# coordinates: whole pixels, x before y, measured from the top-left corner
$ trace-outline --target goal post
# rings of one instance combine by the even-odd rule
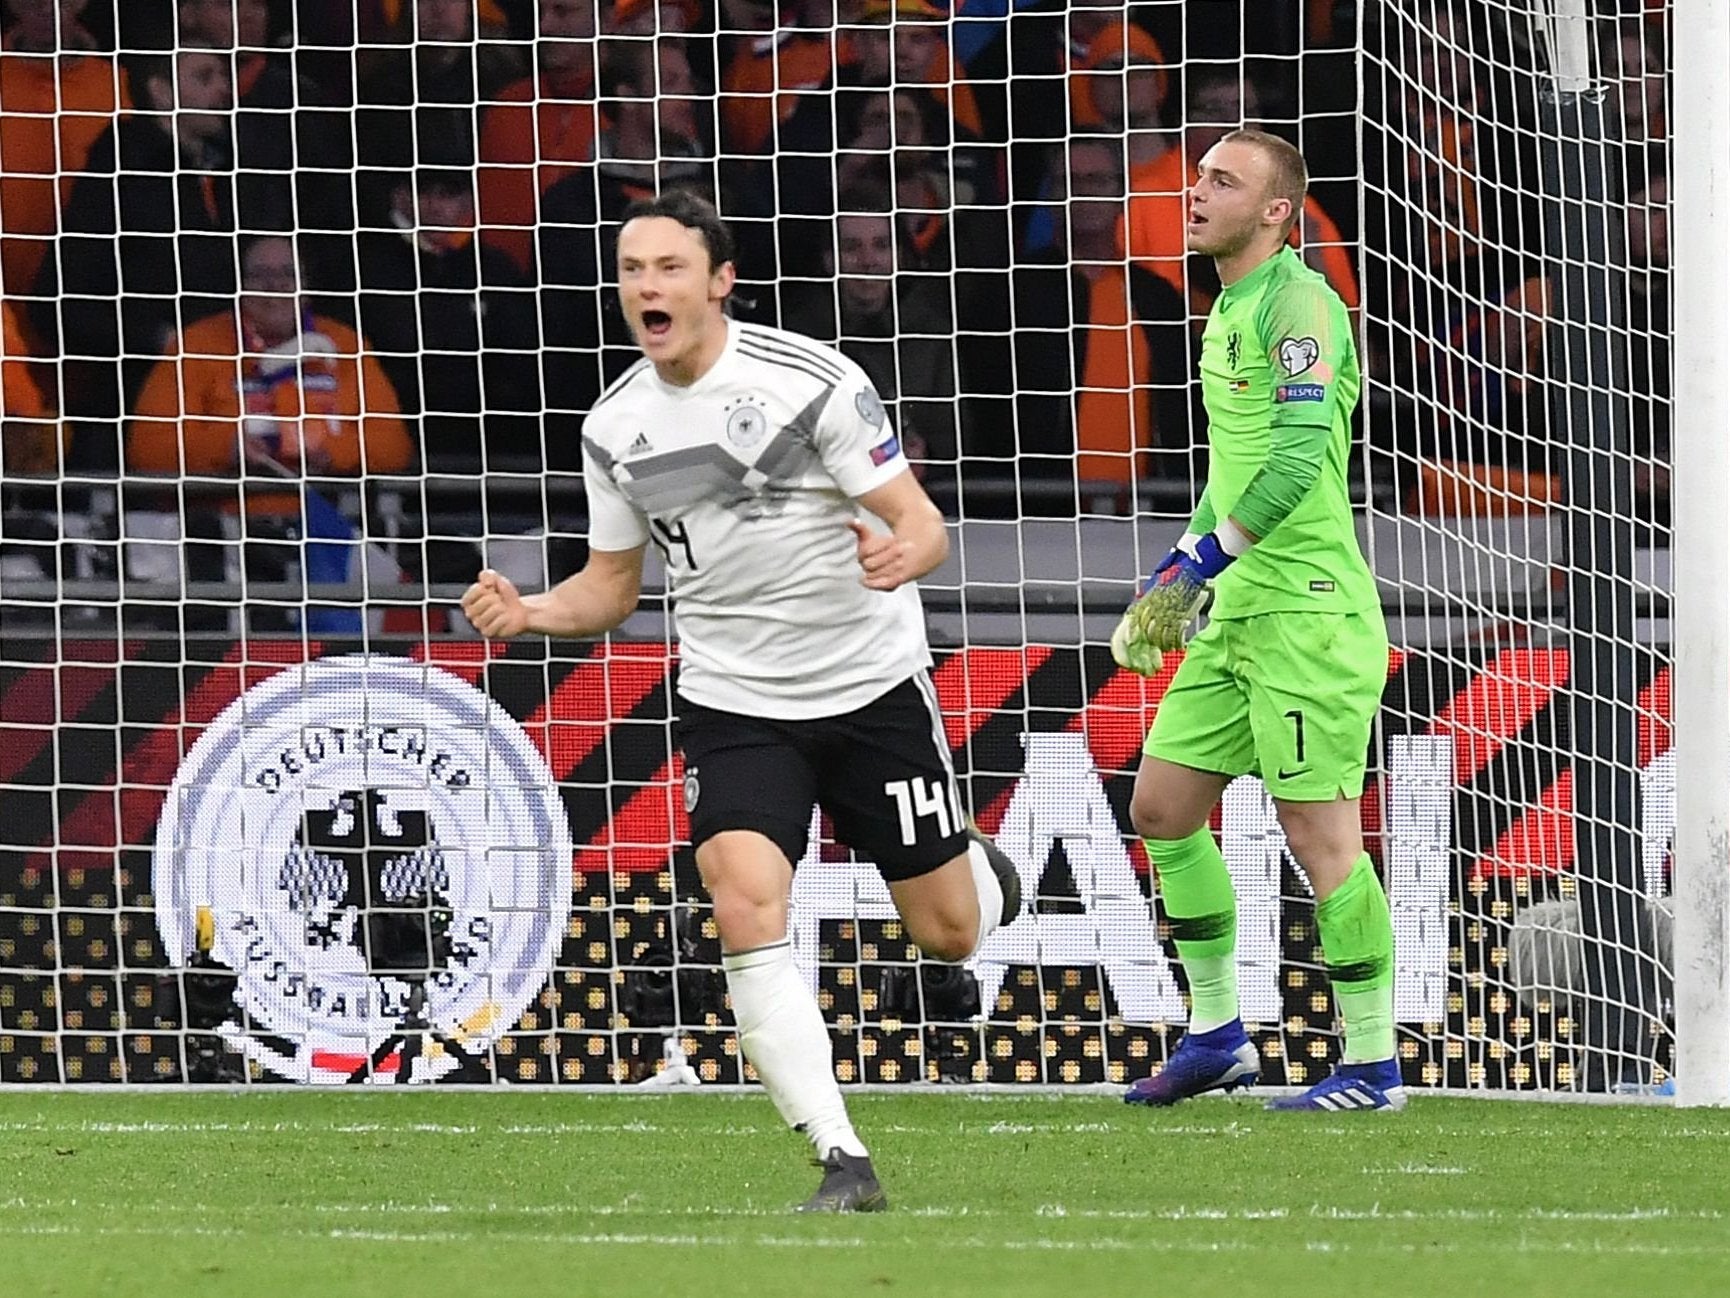
[[[1677,785],[1676,902],[1677,1102],[1687,1105],[1730,1105],[1730,579],[1730,530],[1725,527],[1724,502],[1730,499],[1730,446],[1722,419],[1726,354],[1730,354],[1730,128],[1730,12],[1712,0],[1674,0],[1676,32],[1675,82],[1676,124],[1671,217],[1675,267],[1675,478],[1688,486],[1677,497],[1672,567],[1675,605],[1673,620],[1677,761],[1685,777]]]

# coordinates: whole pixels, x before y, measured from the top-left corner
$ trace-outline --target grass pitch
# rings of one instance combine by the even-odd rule
[[[540,1093],[0,1094],[0,1293],[9,1297],[354,1295],[840,1295],[1211,1295],[1258,1290],[1288,1298],[1367,1289],[1396,1295],[1725,1295],[1730,1283],[1730,1112],[1416,1099],[1404,1115],[1273,1115],[1247,1100],[1205,1099],[1162,1113],[1127,1108],[1109,1096],[866,1094],[850,1100],[894,1207],[881,1217],[809,1218],[789,1212],[817,1183],[803,1141],[785,1130],[762,1095],[593,1096]]]

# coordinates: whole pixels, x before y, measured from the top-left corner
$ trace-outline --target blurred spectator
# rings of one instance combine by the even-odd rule
[[[356,129],[362,166],[368,169],[361,200],[363,225],[378,225],[386,221],[394,173],[419,166],[473,166],[476,160],[475,119],[479,105],[495,102],[503,87],[519,80],[527,73],[516,47],[498,40],[477,41],[475,0],[404,0],[391,43],[362,51],[364,67],[357,93]]]
[[[899,66],[932,67],[931,58],[949,62],[940,27],[928,21],[897,21],[893,36],[883,26],[862,26],[853,33],[856,58],[838,70],[832,94],[807,98],[780,132],[780,154],[775,159],[775,191],[781,216],[830,216],[837,191],[862,182],[893,191],[901,227],[914,251],[932,268],[947,268],[958,255],[965,265],[1007,265],[1009,258],[1003,228],[999,150],[987,148],[964,122],[952,117],[952,100],[944,88],[891,80]],[[786,222],[782,231],[782,266],[806,273],[816,272],[810,254],[828,240],[822,229]],[[866,12],[887,20],[887,7],[873,4]]]
[[[1416,280],[1415,296],[1390,308],[1417,322],[1394,360],[1401,391],[1415,394],[1414,454],[1419,460],[1405,507],[1415,512],[1434,515],[1497,515],[1542,510],[1561,497],[1550,454],[1557,444],[1544,433],[1551,416],[1544,347],[1553,295],[1549,281],[1517,253],[1488,249],[1447,270],[1448,281]]]
[[[688,189],[712,200],[732,224],[738,241],[741,276],[772,281],[776,273],[774,238],[767,210],[727,164],[718,165],[711,148],[713,99],[702,97],[689,62],[686,42],[677,38],[606,41],[600,66],[603,128],[596,165],[574,171],[544,193],[538,230],[548,424],[544,439],[552,462],[560,465],[579,448],[572,421],[600,391],[596,361],[609,376],[619,369],[631,343],[611,294],[618,223],[628,203],[668,188]],[[743,315],[756,310],[755,285],[742,280],[737,301]]]
[[[236,107],[284,110],[322,101],[314,85],[296,74],[289,52],[272,40],[270,7],[266,0],[179,0],[178,29],[182,44],[206,45],[214,49],[235,51],[234,86]]]
[[[499,455],[530,461],[540,470],[539,377],[534,299],[522,274],[508,256],[477,241],[474,184],[469,172],[423,171],[411,180],[405,177],[394,190],[391,217],[395,231],[364,233],[359,245],[361,329],[401,400],[403,412],[418,419],[422,464],[430,472],[472,472]]]
[[[611,80],[606,97],[609,122],[601,135],[598,166],[603,212],[609,219],[638,198],[652,196],[664,185],[707,174],[712,126],[708,119],[709,103],[701,99],[684,43],[674,38],[654,41],[624,43],[611,48],[602,76]]]
[[[630,340],[611,293],[618,222],[630,202],[672,186],[714,192],[714,163],[703,146],[699,111],[713,107],[696,98],[697,90],[682,40],[668,38],[651,41],[632,39],[605,42],[599,66],[602,129],[595,165],[574,169],[543,194],[537,231],[547,416],[543,438],[550,467],[569,469],[580,464],[578,416],[585,413],[601,389],[603,369],[610,375]]]
[[[1167,283],[1138,265],[1125,265],[1116,240],[1124,202],[1124,175],[1116,141],[1080,136],[1052,154],[1049,186],[1066,194],[1065,216],[1053,248],[1014,268],[1009,317],[981,326],[1013,353],[994,367],[1015,378],[1013,391],[1015,444],[978,448],[997,457],[1021,456],[1013,468],[1018,476],[1116,485],[1125,504],[1131,482],[1152,475],[1186,476],[1190,471],[1191,446],[1184,305]],[[1074,501],[1059,502],[1059,512],[1068,512]]]
[[[100,49],[100,44],[84,22],[84,12],[88,6],[88,0],[6,0],[0,7],[0,47],[8,51],[48,54],[90,52]]]
[[[50,397],[53,387],[45,365],[33,361],[21,324],[10,303],[0,301],[0,473],[51,473],[59,466],[64,436],[53,415]]]
[[[1005,24],[1004,39],[997,42],[969,68],[982,84],[1001,78],[1009,85],[1003,109],[989,108],[987,118],[1000,114],[1010,142],[1011,195],[1019,200],[1036,197],[1046,178],[1045,155],[1051,142],[1065,138],[1083,123],[1072,120],[1080,89],[1070,76],[1085,65],[1090,52],[1110,28],[1127,20],[1122,0],[1047,0],[1012,12]],[[1128,58],[1143,41],[1139,32],[1117,46]],[[1098,52],[1113,48],[1108,39]],[[1090,111],[1084,100],[1079,106],[1084,114]]]
[[[594,0],[541,0],[538,8],[537,73],[501,88],[498,102],[487,107],[481,120],[480,155],[483,165],[480,188],[483,241],[509,254],[524,271],[532,264],[538,202],[550,187],[594,158],[597,133]]]
[[[1162,163],[1173,150],[1173,141],[1164,128],[1160,106],[1167,90],[1168,76],[1158,44],[1139,28],[1115,21],[1100,28],[1069,80],[1071,114],[1091,132],[1123,141],[1130,193],[1149,192],[1162,183]],[[1023,251],[1035,251],[1051,246],[1060,209],[1045,204],[1030,210],[1020,241]]]
[[[66,415],[99,420],[116,419],[166,341],[188,321],[230,305],[235,291],[234,232],[282,229],[295,218],[286,164],[271,171],[235,171],[229,130],[232,101],[228,56],[197,48],[135,59],[130,74],[140,108],[97,139],[65,207],[55,256],[45,259],[39,273],[34,321],[39,338],[56,341],[65,363]],[[86,464],[117,465],[111,441],[84,441],[77,453]]]
[[[1405,173],[1407,204],[1444,218],[1427,238],[1432,261],[1455,259],[1482,234],[1494,239],[1506,223],[1494,212],[1480,213],[1480,166],[1476,136],[1480,86],[1466,51],[1471,40],[1469,19],[1449,3],[1438,4],[1425,24],[1410,23],[1402,32],[1402,66],[1414,70],[1400,81],[1399,92],[1379,114],[1390,131],[1393,156],[1382,161],[1387,177]],[[1392,242],[1389,253],[1396,258],[1421,258],[1427,250],[1415,244],[1405,247]],[[1483,229],[1483,218],[1490,218],[1490,229]]]
[[[1162,129],[1161,108],[1169,89],[1170,75],[1160,45],[1148,32],[1128,22],[1110,21],[1096,27],[1078,58],[1074,58],[1068,81],[1070,118],[1073,129],[1117,134],[1129,128],[1156,133]],[[1156,156],[1169,146],[1155,137],[1157,149],[1142,148]],[[1102,11],[1095,10],[1085,14],[1091,27]]]
[[[414,453],[393,387],[370,349],[355,331],[333,319],[310,312],[302,296],[302,275],[291,240],[269,235],[252,241],[242,252],[242,292],[235,307],[192,324],[170,343],[139,394],[127,439],[127,468],[141,473],[223,477],[255,472],[271,477],[396,473],[408,468]],[[248,510],[281,514],[299,509],[296,495],[249,497]]]
[[[303,33],[317,28],[320,39],[350,46],[367,46],[401,42],[412,27],[416,0],[297,0]],[[488,38],[502,38],[510,33],[513,15],[522,9],[524,0],[467,0],[466,7],[473,11],[475,27]]]
[[[70,195],[74,174],[82,170],[94,142],[112,126],[116,111],[130,106],[125,79],[110,55],[95,53],[96,42],[81,20],[85,4],[75,0],[4,0],[5,32],[0,54],[0,292],[15,298],[29,293],[57,228],[58,207]]]
[[[953,480],[957,454],[953,315],[947,277],[920,272],[920,261],[907,248],[891,214],[889,193],[881,188],[865,187],[841,194],[832,250],[825,250],[822,280],[784,280],[782,298],[782,325],[838,347],[866,371],[883,400],[892,408],[904,447],[917,472],[928,481],[940,472]]]
[[[1253,81],[1241,77],[1240,70],[1190,73],[1183,148],[1170,150],[1138,169],[1128,203],[1124,235],[1129,256],[1188,297],[1193,314],[1205,315],[1220,287],[1210,260],[1187,256],[1185,194],[1196,178],[1199,161],[1223,136],[1243,125],[1260,125],[1261,101]],[[1322,272],[1349,308],[1357,308],[1359,295],[1352,255],[1337,226],[1311,192],[1291,239],[1311,265]]]
[[[320,88],[296,72],[292,53],[272,46],[270,9],[264,0],[181,0],[178,10],[179,44],[233,52],[235,112],[232,127],[235,167],[244,172],[278,171],[293,185],[297,205],[291,219],[297,231],[352,232],[355,223],[353,161],[348,113],[326,107]]]
[[[849,30],[841,62],[853,75],[841,78],[841,84],[872,86],[921,87],[944,107],[946,116],[953,120],[956,134],[979,139],[984,134],[980,111],[964,69],[951,53],[948,41],[949,13],[929,0],[863,0]]]
[[[614,0],[603,5],[602,30],[605,35],[684,35],[695,31],[702,19],[702,5],[696,0]]]
[[[1608,23],[1602,30],[1608,33],[1599,48],[1599,74],[1610,90],[1611,119],[1617,123],[1620,139],[1628,146],[1639,177],[1650,174],[1661,161],[1669,136],[1666,67],[1662,30],[1634,22]]]
[[[722,148],[727,154],[760,154],[775,148],[776,126],[789,118],[805,94],[816,91],[831,81],[836,66],[833,0],[793,0],[787,14],[788,26],[781,26],[771,5],[754,5],[723,0],[721,32],[760,33],[752,39],[740,41],[723,73],[720,103]]]

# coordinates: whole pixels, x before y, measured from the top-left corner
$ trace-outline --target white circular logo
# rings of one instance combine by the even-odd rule
[[[213,930],[212,957],[237,974],[234,1019],[218,1029],[231,1046],[274,1074],[299,1081],[376,1080],[397,1042],[435,1037],[440,1047],[401,1080],[435,1080],[508,1029],[545,984],[566,930],[571,904],[572,847],[566,813],[547,764],[520,725],[487,695],[437,667],[392,657],[357,655],[316,660],[283,671],[241,694],[204,732],[177,770],[158,825],[152,864],[157,923],[169,961],[184,967],[197,951],[200,919]]]
[[[765,413],[757,406],[745,405],[734,409],[727,419],[726,434],[730,442],[740,449],[748,449],[756,445],[763,437],[767,429],[767,419]]]

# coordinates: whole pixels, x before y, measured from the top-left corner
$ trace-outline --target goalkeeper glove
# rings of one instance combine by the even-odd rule
[[[1134,617],[1134,606],[1122,616],[1111,638],[1110,646],[1113,659],[1120,667],[1145,677],[1156,676],[1163,666],[1163,653],[1141,637]]]
[[[1173,650],[1182,647],[1185,628],[1201,613],[1209,597],[1208,583],[1224,571],[1238,556],[1228,550],[1218,531],[1198,537],[1187,533],[1155,568],[1144,593],[1124,616],[1133,623],[1128,641],[1145,643],[1157,650]]]

